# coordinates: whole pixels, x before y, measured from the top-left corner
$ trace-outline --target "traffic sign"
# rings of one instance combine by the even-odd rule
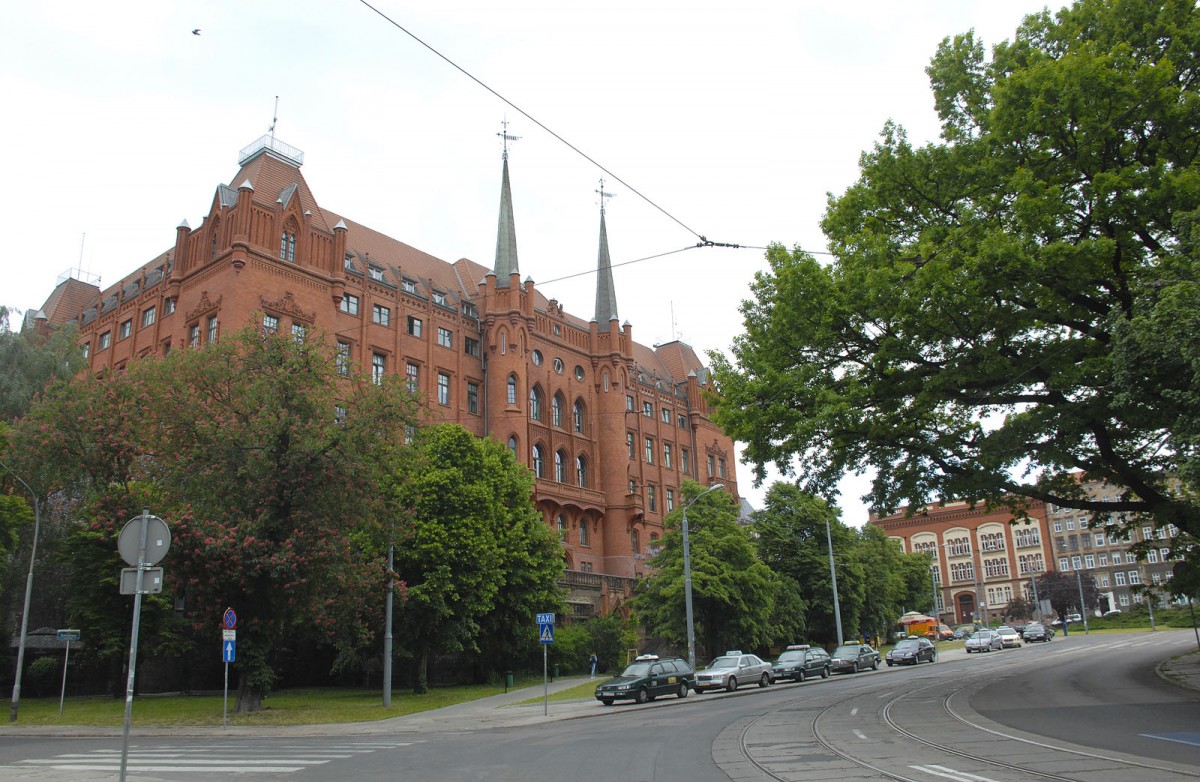
[[[536,616],[536,623],[540,625],[545,624],[554,624],[555,620],[555,613],[538,613]]]
[[[222,642],[222,658],[223,662],[228,663],[236,662],[236,641],[230,640]]]
[[[550,644],[554,642],[554,628],[553,624],[543,624],[539,626],[539,639],[541,644]]]
[[[131,566],[146,565],[155,565],[163,559],[170,547],[171,538],[168,526],[161,518],[151,515],[140,515],[126,522],[118,536],[118,550],[125,562]],[[141,551],[141,545],[144,538],[145,550]],[[142,562],[139,563],[139,552],[142,552]],[[143,525],[146,527],[143,539]]]
[[[80,640],[81,632],[79,629],[58,629],[56,632],[56,637],[58,641],[76,641]]]
[[[223,641],[236,641],[236,630],[232,630],[224,629],[222,632],[222,637]]]
[[[157,594],[162,593],[164,573],[164,569],[160,567],[147,567],[142,569],[143,573],[142,594]],[[120,578],[120,594],[129,595],[137,593],[137,587],[138,567],[122,568]]]
[[[237,616],[235,612],[232,608],[227,608],[222,617],[223,626],[227,629],[236,629],[237,623]]]

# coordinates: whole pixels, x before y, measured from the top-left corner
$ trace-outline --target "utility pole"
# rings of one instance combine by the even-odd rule
[[[29,484],[5,465],[1,464],[29,493],[32,499],[35,521],[29,567],[26,582],[19,640],[18,653],[10,711],[10,721],[17,722],[21,689],[24,657],[27,643],[28,625],[34,576],[38,538],[40,529],[40,500]]]

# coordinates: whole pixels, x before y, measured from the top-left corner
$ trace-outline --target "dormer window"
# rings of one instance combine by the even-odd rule
[[[433,301],[436,304],[443,306],[447,305],[445,293],[440,291],[435,290],[432,295]]]
[[[461,309],[464,316],[475,319],[478,319],[478,311],[475,303],[463,301]]]
[[[374,266],[368,266],[368,273],[371,279],[378,281],[384,281],[384,273],[382,269]]]
[[[354,260],[354,256],[351,254],[346,254],[344,261],[344,267],[346,270],[355,271]]]
[[[417,293],[415,281],[407,278],[402,278],[402,290],[407,293],[413,294]]]

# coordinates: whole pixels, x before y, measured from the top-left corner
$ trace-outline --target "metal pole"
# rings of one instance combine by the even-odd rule
[[[828,516],[826,516],[825,522],[829,555],[829,562],[831,578],[834,615],[836,628],[837,640],[837,644],[840,646],[844,640],[837,586],[836,571],[832,544],[830,524]]]
[[[137,655],[141,602],[146,565],[145,560],[149,522],[149,508],[143,510],[138,559],[129,664],[127,680],[123,734],[123,743],[120,767],[120,782],[125,782],[127,766],[129,736],[131,723]]]
[[[32,499],[35,518],[35,527],[31,550],[29,569],[27,575],[22,616],[16,669],[10,711],[10,721],[16,722],[18,714],[23,668],[23,663],[27,640],[28,619],[30,611],[36,553],[40,527],[40,502],[38,496],[26,482],[5,466],[6,470],[30,493]]]
[[[1085,635],[1088,635],[1087,609],[1084,603],[1081,574],[1077,568],[1076,572],[1077,578],[1077,585],[1079,593],[1080,613],[1083,623]]]
[[[543,652],[543,670],[544,692],[544,716],[548,716],[548,644],[542,644]]]
[[[690,557],[690,550],[689,529],[687,517],[687,509],[707,493],[717,489],[723,488],[723,484],[714,484],[684,505],[682,509],[682,523],[684,580],[686,628],[688,648],[688,659],[690,667],[694,670],[696,654],[695,648],[694,622]]]
[[[941,621],[941,617],[938,608],[938,599],[937,584],[935,576],[935,570],[932,566],[930,569],[933,600],[931,613],[940,625]],[[940,638],[940,627],[935,630],[935,636]]]
[[[389,545],[388,570],[389,576],[386,597],[386,611],[384,646],[383,675],[383,707],[391,707],[392,683],[393,616],[393,599],[394,585],[393,568],[394,546]]]
[[[67,674],[69,662],[70,638],[66,639],[66,648],[64,656],[64,664],[62,686],[60,694],[60,705],[59,716],[61,717],[63,714],[65,698],[65,692],[67,680]]]
[[[1196,619],[1194,609],[1194,605],[1192,597],[1189,594],[1188,599],[1189,610],[1193,624],[1193,628],[1197,643],[1197,648],[1200,649],[1200,630],[1197,629]]]
[[[1031,581],[1034,599],[1036,615],[1039,621],[1041,621],[1040,600],[1038,595],[1036,582],[1037,578],[1036,571],[1032,576]]]

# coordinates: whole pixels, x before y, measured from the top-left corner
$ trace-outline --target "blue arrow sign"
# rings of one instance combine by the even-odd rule
[[[222,645],[222,658],[224,663],[231,663],[236,661],[236,642],[231,640],[227,641],[224,641]]]

